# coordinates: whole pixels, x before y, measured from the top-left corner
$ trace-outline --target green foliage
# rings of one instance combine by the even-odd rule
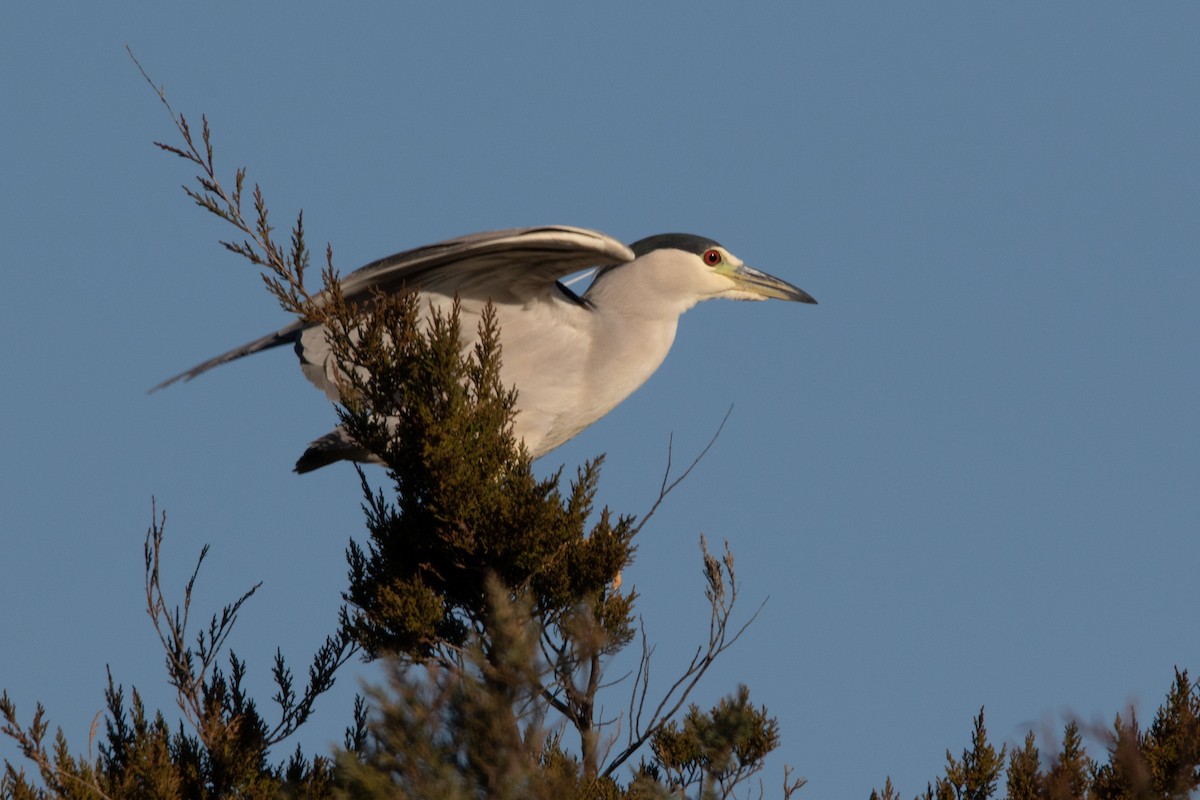
[[[900,800],[900,796],[895,789],[889,776],[885,780],[883,791],[873,789],[870,795],[870,800]]]
[[[690,707],[682,723],[671,721],[651,738],[651,747],[656,763],[654,772],[661,772],[671,788],[685,791],[690,787],[699,787],[699,797],[728,796],[734,786],[761,769],[763,758],[778,746],[779,740],[777,720],[768,716],[765,708],[756,708],[749,702],[749,689],[742,684],[735,695],[723,699],[708,712],[702,712],[695,704]]]
[[[1156,791],[1167,797],[1186,797],[1200,785],[1200,694],[1197,685],[1189,683],[1187,672],[1177,670],[1174,681],[1166,702],[1159,710],[1144,738],[1143,752],[1151,783]]]
[[[298,694],[283,656],[277,653],[273,671],[279,720],[270,725],[244,690],[245,662],[228,653],[228,674],[216,663],[243,603],[255,592],[256,586],[222,609],[194,639],[189,630],[195,581],[208,549],[203,549],[185,589],[182,606],[169,605],[161,584],[160,562],[166,519],[153,514],[145,545],[146,606],[164,649],[169,683],[175,689],[182,720],[173,731],[162,712],[148,714],[138,690],[132,689],[127,710],[124,691],[109,672],[105,694],[105,737],[99,742],[96,756],[72,756],[61,730],[51,746],[47,744],[48,721],[40,703],[27,727],[19,722],[17,709],[6,693],[0,698],[1,732],[16,741],[26,759],[37,767],[40,786],[7,761],[0,782],[0,798],[211,798],[236,797],[253,798],[328,796],[333,776],[333,760],[318,755],[309,761],[298,748],[287,762],[271,763],[268,753],[307,721],[318,698],[333,685],[334,673],[354,651],[348,638],[330,637],[314,658],[305,687]],[[366,721],[356,715],[356,731]],[[348,747],[356,732],[348,731]]]
[[[340,782],[345,795],[352,798],[558,798],[577,797],[582,791],[577,763],[564,753],[542,727],[546,709],[537,662],[539,632],[527,609],[509,600],[509,593],[493,579],[490,589],[491,609],[488,621],[491,654],[485,654],[481,640],[473,636],[460,665],[431,663],[416,670],[395,659],[389,659],[389,691],[375,690],[372,694],[378,711],[365,748],[359,754],[343,754],[339,761]]]
[[[1004,767],[1006,748],[1002,747],[998,754],[988,741],[984,718],[984,711],[982,707],[975,720],[972,735],[972,746],[970,750],[964,749],[961,759],[955,759],[948,749],[946,753],[947,764],[945,779],[940,782],[938,797],[942,796],[941,784],[952,790],[955,800],[984,800],[992,795],[995,790],[999,776]]]
[[[372,692],[378,714],[371,724],[369,742],[360,753],[341,757],[338,774],[342,789],[349,798],[529,798],[599,800],[681,797],[722,798],[732,796],[735,787],[762,768],[762,759],[778,745],[778,726],[763,709],[752,706],[745,686],[706,713],[693,706],[682,723],[665,725],[654,734],[650,762],[643,762],[633,780],[623,787],[610,776],[591,773],[563,744],[560,734],[545,724],[553,707],[544,689],[546,665],[539,657],[541,632],[532,608],[514,603],[504,588],[493,580],[490,593],[492,611],[487,626],[495,655],[489,655],[473,635],[462,664],[429,663],[419,670],[389,659],[389,689]],[[792,791],[804,781],[795,780]]]
[[[1006,776],[1008,800],[1182,800],[1200,788],[1200,686],[1190,681],[1186,670],[1175,670],[1175,679],[1149,730],[1140,733],[1135,716],[1126,723],[1119,714],[1110,730],[1092,732],[1106,744],[1107,760],[1101,763],[1088,755],[1080,726],[1075,720],[1067,721],[1057,753],[1044,765],[1033,731],[1027,734],[1022,747],[1009,753]],[[946,774],[928,787],[923,797],[956,800],[967,797],[988,798],[996,796],[997,780],[1003,764],[1005,747],[998,754],[987,741],[981,708],[972,737],[972,748],[957,760],[948,753]],[[889,778],[883,794],[873,790],[871,798],[897,798]]]
[[[1036,800],[1043,794],[1040,770],[1040,755],[1035,742],[1035,735],[1030,731],[1025,738],[1023,748],[1012,750],[1006,775],[1008,800]]]
[[[68,798],[72,800],[92,800],[98,798],[272,798],[284,794],[297,797],[327,797],[333,773],[331,759],[316,757],[310,763],[299,751],[285,764],[268,764],[263,739],[264,727],[259,718],[234,716],[228,712],[235,695],[242,691],[236,680],[225,684],[223,697],[214,696],[222,687],[212,686],[214,709],[222,709],[221,723],[210,730],[220,732],[220,741],[205,742],[181,726],[172,732],[161,712],[149,719],[137,690],[132,692],[132,708],[126,713],[122,688],[113,684],[110,674],[106,695],[107,733],[95,762],[81,756],[72,756],[61,730],[50,748],[45,744],[46,721],[40,704],[28,729],[18,725],[15,708],[6,695],[0,703],[5,722],[3,732],[17,740],[25,756],[37,766],[42,786],[35,785],[22,771],[7,763],[0,784],[0,798]]]
[[[632,638],[632,598],[612,588],[632,554],[632,518],[612,519],[606,509],[588,531],[599,474],[599,460],[581,468],[565,499],[559,492],[559,475],[537,481],[510,431],[516,392],[501,385],[499,331],[489,307],[479,323],[480,342],[473,352],[462,353],[457,305],[447,316],[432,308],[423,320],[416,295],[376,296],[369,315],[345,306],[336,295],[329,306],[333,352],[344,370],[342,422],[353,437],[385,462],[394,486],[394,501],[363,484],[370,542],[365,549],[352,541],[349,549],[350,583],[346,597],[355,610],[348,628],[370,655],[403,655],[419,660],[448,653],[464,643],[469,632],[484,634],[488,602],[485,581],[491,575],[514,597],[527,597],[545,626],[558,626],[583,603],[604,626],[612,648]]]
[[[1066,724],[1060,750],[1045,778],[1046,793],[1055,800],[1084,799],[1088,786],[1090,773],[1094,771],[1096,765],[1087,755],[1077,723],[1073,719]]]

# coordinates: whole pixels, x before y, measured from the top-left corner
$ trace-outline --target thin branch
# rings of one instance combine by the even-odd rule
[[[232,225],[245,237],[238,241],[221,241],[226,249],[245,258],[262,270],[261,277],[268,290],[284,309],[310,322],[324,320],[321,310],[323,301],[307,290],[303,279],[310,260],[310,254],[304,239],[303,212],[299,212],[291,232],[290,247],[286,252],[273,237],[274,228],[270,223],[267,203],[259,185],[255,184],[253,190],[254,220],[249,222],[243,214],[242,201],[246,171],[243,166],[235,171],[233,191],[227,190],[217,177],[210,128],[206,116],[201,116],[201,146],[196,143],[190,124],[183,115],[176,112],[166,97],[164,88],[152,80],[128,45],[127,52],[141,74],[160,99],[182,141],[181,146],[155,141],[155,146],[196,166],[202,171],[195,178],[197,188],[182,186],[184,192],[199,206]],[[332,267],[332,250],[327,244],[328,269],[322,272],[328,289],[336,280],[336,272]]]
[[[207,546],[203,547],[185,589],[183,606],[170,607],[161,584],[160,558],[166,519],[165,510],[160,516],[152,500],[152,524],[147,533],[144,547],[145,563],[146,609],[166,654],[169,682],[176,689],[178,707],[208,745],[203,698],[204,686],[235,623],[241,606],[263,585],[258,583],[211,618],[208,629],[197,634],[195,651],[186,642],[194,587],[202,564],[208,552]]]
[[[166,655],[169,682],[176,690],[177,705],[207,748],[218,745],[210,726],[223,723],[212,718],[206,707],[206,698],[211,689],[218,660],[238,618],[241,607],[261,586],[260,582],[212,617],[207,629],[197,633],[195,647],[188,644],[188,625],[196,580],[209,548],[204,546],[186,586],[182,607],[169,605],[161,584],[161,552],[165,527],[165,511],[161,515],[152,504],[152,524],[147,533],[145,545],[146,608]],[[281,653],[277,650],[273,674],[278,691],[273,699],[280,708],[280,720],[266,733],[265,746],[270,747],[287,738],[310,718],[317,698],[333,687],[336,671],[358,651],[358,646],[344,631],[329,637],[314,655],[303,693],[298,696],[294,689],[291,671],[286,667]],[[231,657],[234,686],[240,683],[242,663]]]
[[[635,537],[648,521],[652,518],[668,495],[685,479],[707,454],[719,437],[733,410],[731,403],[718,427],[706,445],[678,477],[668,483],[672,466],[673,450],[673,434],[669,437],[667,458],[667,462],[658,496],[647,513],[640,520],[632,532]]]
[[[766,600],[755,611],[736,631],[730,632],[729,623],[738,594],[734,571],[732,554],[726,542],[726,555],[719,561],[709,553],[705,539],[701,535],[701,546],[708,584],[706,595],[710,602],[710,625],[707,645],[699,647],[682,674],[671,685],[658,702],[644,726],[642,721],[649,684],[651,648],[647,648],[644,625],[641,626],[643,652],[635,684],[636,712],[632,697],[630,708],[631,724],[628,744],[605,768],[602,775],[609,776],[639,749],[680,710],[702,677],[717,658],[736,643],[761,612]]]

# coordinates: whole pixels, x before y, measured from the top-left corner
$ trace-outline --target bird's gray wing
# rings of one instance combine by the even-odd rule
[[[472,234],[396,254],[368,264],[341,278],[343,295],[351,302],[367,302],[373,288],[394,292],[406,287],[483,300],[520,303],[555,291],[556,279],[588,268],[632,261],[634,254],[625,244],[596,231],[563,225],[511,229]],[[160,383],[151,392],[194,377],[224,363],[286,343],[296,343],[308,326],[298,321],[206,361]]]
[[[473,234],[404,252],[375,261],[342,278],[342,291],[349,301],[364,301],[373,288],[394,292],[405,286],[452,296],[499,302],[523,302],[542,294],[551,294],[559,278],[585,269],[631,261],[635,255],[626,245],[597,231],[565,226],[547,226],[503,230]]]

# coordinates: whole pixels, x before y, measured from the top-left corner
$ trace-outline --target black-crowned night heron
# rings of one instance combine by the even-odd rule
[[[472,234],[387,257],[360,268],[342,279],[342,291],[349,302],[366,300],[372,289],[418,288],[423,306],[433,304],[447,310],[456,294],[460,300],[464,347],[475,343],[478,319],[489,298],[495,307],[503,351],[501,378],[518,392],[514,433],[537,459],[578,434],[639,388],[661,364],[674,341],[679,317],[698,302],[719,297],[741,300],[779,299],[815,304],[809,294],[779,279],[751,268],[715,241],[690,234],[664,234],[643,239],[629,246],[598,232],[579,228],[551,226]],[[297,322],[202,363],[154,388],[192,378],[216,366],[284,343],[293,343],[306,377],[337,403],[337,373],[322,326]],[[374,458],[339,428],[313,442],[295,466],[303,473],[342,459],[373,462]],[[589,268],[599,268],[587,291],[580,297],[558,279]]]

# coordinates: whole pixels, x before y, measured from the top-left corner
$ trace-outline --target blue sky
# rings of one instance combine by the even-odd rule
[[[649,383],[611,415],[538,464],[542,471],[607,452],[599,499],[619,512],[644,513],[655,497],[672,432],[678,462],[702,448],[731,404],[734,412],[716,447],[643,532],[631,571],[664,683],[706,633],[697,536],[731,542],[747,615],[766,598],[760,618],[703,683],[695,699],[708,705],[743,681],[782,723],[783,744],[764,778],[774,790],[786,760],[811,782],[802,797],[864,797],[889,774],[906,797],[918,793],[964,745],[980,705],[997,742],[1058,731],[1067,715],[1104,724],[1131,701],[1149,716],[1179,667],[1200,669],[1200,640],[1191,634],[1200,511],[1200,268],[1200,57],[1195,4],[697,4],[360,5],[350,10],[306,4],[4,4],[0,16],[0,231],[6,248],[0,326],[5,342],[0,680],[27,720],[37,699],[80,746],[101,703],[105,667],[170,712],[156,638],[141,608],[141,547],[153,496],[167,513],[167,579],[180,590],[201,545],[213,545],[197,591],[206,613],[262,580],[232,639],[265,703],[276,644],[300,669],[336,618],[347,537],[363,535],[356,477],[348,467],[297,477],[289,469],[309,439],[329,429],[334,413],[282,350],[253,358],[149,397],[144,390],[181,369],[286,322],[251,270],[215,243],[230,232],[191,206],[179,189],[192,172],[150,145],[173,134],[167,117],[123,50],[128,43],[183,114],[208,113],[224,174],[246,164],[283,227],[301,207],[313,244],[330,241],[341,267],[464,232],[547,222],[591,226],[626,240],[677,229],[714,237],[751,264],[811,291],[821,305],[706,303],[684,316],[674,351]],[[340,740],[356,681],[373,670],[355,666],[301,736],[309,750]]]

